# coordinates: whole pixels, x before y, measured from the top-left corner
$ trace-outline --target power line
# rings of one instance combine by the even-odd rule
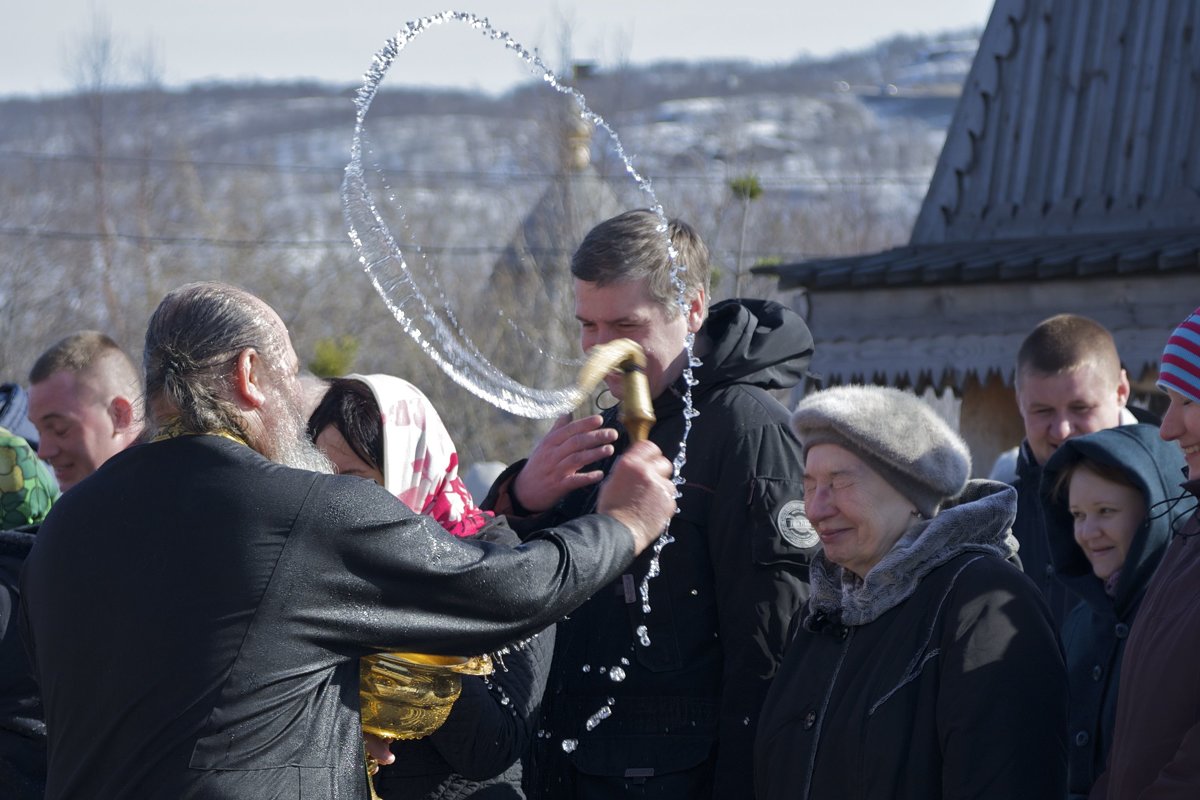
[[[340,166],[178,159],[144,156],[123,156],[107,155],[100,159],[86,154],[59,154],[22,151],[0,151],[0,160],[33,162],[42,164],[67,163],[105,164],[135,166],[161,166],[207,170],[252,171],[267,173],[286,173],[340,176],[345,168]],[[625,172],[597,176],[535,171],[428,170],[383,166],[381,171],[390,176],[439,181],[457,180],[494,183],[537,182],[571,179],[622,181],[628,179]],[[923,174],[907,175],[834,175],[802,177],[759,176],[761,186],[777,190],[866,186],[927,186],[931,176]],[[647,178],[656,183],[703,183],[724,185],[730,181],[727,177],[697,174],[655,175],[650,173]]]
[[[134,234],[117,232],[107,233],[53,230],[31,227],[0,227],[0,237],[23,238],[60,242],[98,242],[108,240],[118,240],[132,243],[200,249],[210,248],[252,250],[258,249],[306,251],[319,250],[347,250],[352,247],[349,239],[288,240],[284,239],[221,239],[197,236],[167,236]],[[500,255],[509,251],[509,245],[433,245],[408,243],[401,245],[405,253],[417,254],[466,256],[475,255]],[[569,257],[574,251],[569,248],[527,248],[523,250],[536,257]],[[800,260],[809,256],[782,254],[778,251],[744,251],[742,255],[756,258],[777,257]],[[731,255],[734,250],[718,251]]]

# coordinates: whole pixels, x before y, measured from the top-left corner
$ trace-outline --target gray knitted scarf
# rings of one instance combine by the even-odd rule
[[[828,560],[822,551],[815,557],[810,568],[811,595],[806,623],[819,613],[839,618],[844,625],[855,626],[869,623],[909,598],[926,575],[940,565],[965,552],[990,553],[1006,560],[1017,552],[1018,544],[1010,529],[1016,513],[1016,492],[1013,487],[995,481],[975,480],[969,482],[959,497],[931,519],[915,521],[863,579]]]

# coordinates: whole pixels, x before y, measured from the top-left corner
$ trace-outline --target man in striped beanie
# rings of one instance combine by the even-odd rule
[[[1186,397],[1193,402],[1200,402],[1200,308],[1198,308],[1179,325],[1169,339],[1162,356],[1158,386],[1169,394],[1173,391]]]
[[[1200,514],[1193,514],[1173,538],[1144,596],[1127,643],[1122,668],[1110,762],[1089,796],[1093,800],[1139,797],[1196,797],[1200,792],[1200,684],[1196,679],[1196,664],[1200,659],[1200,524]],[[1171,400],[1160,427],[1161,438],[1179,443],[1187,463],[1188,478],[1178,501],[1194,504],[1200,493],[1200,307],[1177,327],[1164,348],[1158,383]]]

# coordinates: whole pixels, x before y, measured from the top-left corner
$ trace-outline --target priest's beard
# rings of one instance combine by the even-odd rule
[[[251,447],[272,461],[290,467],[329,474],[335,471],[332,464],[308,437],[303,409],[303,399],[297,380],[285,378],[271,390],[275,413],[263,415],[262,441],[250,443]]]

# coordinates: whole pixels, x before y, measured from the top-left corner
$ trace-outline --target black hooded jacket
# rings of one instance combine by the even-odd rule
[[[1157,426],[1142,424],[1113,428],[1065,441],[1044,466],[1041,489],[1049,551],[1057,579],[1075,596],[1083,598],[1068,615],[1062,629],[1070,687],[1070,797],[1084,799],[1105,767],[1113,736],[1121,662],[1130,630],[1147,587],[1169,544],[1176,519],[1183,514],[1183,505],[1166,506],[1166,501],[1179,494],[1178,485],[1184,463],[1179,446],[1161,440]],[[1074,537],[1074,524],[1065,492],[1054,493],[1060,474],[1083,459],[1118,468],[1145,497],[1149,513],[1132,542],[1116,583],[1114,596],[1109,596]]]
[[[794,386],[804,377],[814,346],[805,322],[788,308],[768,301],[736,300],[714,304],[699,337],[709,348],[694,372],[693,405],[699,413],[692,421],[678,513],[669,530],[673,540],[661,552],[661,574],[649,582],[650,613],[643,613],[639,590],[653,554],[645,552],[621,578],[598,592],[561,624],[543,712],[544,735],[536,741],[531,792],[544,798],[599,797],[640,790],[659,798],[744,797],[751,786],[751,751],[761,703],[780,662],[789,622],[807,598],[807,566],[820,541],[803,515],[800,447],[788,426],[789,411],[768,392]],[[670,459],[676,455],[685,424],[682,379],[653,401],[657,420],[649,436]],[[536,527],[586,514],[596,505],[595,486],[571,494],[548,513],[522,521]],[[523,461],[499,476],[484,507],[494,507]],[[586,720],[607,705],[612,715],[588,731]],[[608,410],[605,423],[620,430],[616,409]],[[623,430],[615,446],[618,456],[629,443]],[[563,753],[562,740],[578,741],[573,753]],[[585,469],[609,469],[611,459]],[[639,644],[642,625],[649,645]],[[624,678],[611,678],[614,666]]]
[[[1051,560],[1045,521],[1041,504],[1042,466],[1038,464],[1027,441],[1023,441],[1018,452],[1015,487],[1018,493],[1018,512],[1013,525],[1013,533],[1020,545],[1018,556],[1022,568],[1039,589],[1049,608],[1056,628],[1060,632],[1068,614],[1078,600],[1056,576],[1054,566]]]

